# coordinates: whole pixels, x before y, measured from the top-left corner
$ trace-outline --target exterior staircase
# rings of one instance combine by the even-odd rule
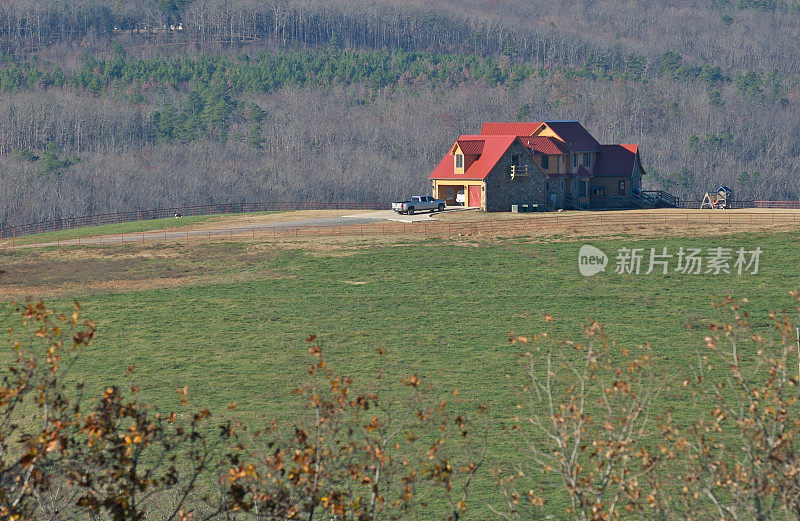
[[[679,207],[679,199],[675,196],[663,190],[649,190],[645,191],[634,192],[632,195],[631,200],[634,206],[645,209],[672,207]]]

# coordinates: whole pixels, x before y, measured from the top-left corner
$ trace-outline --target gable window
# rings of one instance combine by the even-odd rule
[[[515,154],[511,156],[511,164],[512,166],[516,166],[519,165],[519,155]]]
[[[578,164],[578,156],[579,155],[575,154],[573,156],[572,168],[577,168]]]
[[[545,155],[544,154],[541,158],[541,164],[543,169],[549,169],[549,156]]]
[[[463,168],[463,155],[461,154],[456,154],[456,158],[455,163],[456,168]]]
[[[583,157],[583,166],[587,167],[591,166],[591,156],[589,153],[585,153]]]

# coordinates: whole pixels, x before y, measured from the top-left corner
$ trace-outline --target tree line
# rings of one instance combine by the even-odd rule
[[[111,211],[242,201],[291,200],[381,202],[428,190],[427,176],[459,134],[479,132],[483,120],[579,119],[601,142],[631,142],[640,144],[646,171],[645,184],[699,203],[702,194],[722,184],[733,187],[739,199],[796,199],[800,191],[793,165],[800,152],[794,103],[742,92],[731,83],[719,84],[720,104],[703,83],[688,84],[670,80],[646,83],[620,79],[601,83],[581,76],[568,79],[561,75],[534,76],[513,87],[466,83],[443,90],[411,85],[372,90],[359,83],[310,88],[285,87],[266,93],[238,94],[212,84],[186,92],[170,89],[146,90],[147,103],[116,94],[97,95],[70,89],[35,89],[0,98],[0,178],[5,189],[0,193],[0,220],[12,224]]]
[[[649,0],[641,0],[635,9],[620,1],[582,5],[560,0],[546,10],[523,0],[494,3],[473,0],[456,4],[442,0],[429,2],[367,1],[312,3],[301,0],[247,0],[235,3],[222,0],[130,0],[125,2],[94,0],[83,2],[47,3],[34,0],[10,0],[0,5],[0,40],[6,48],[19,51],[38,49],[65,43],[97,43],[109,37],[199,45],[216,41],[237,45],[257,41],[282,46],[320,46],[336,40],[348,47],[471,52],[486,55],[514,54],[539,66],[562,65],[576,67],[592,52],[629,54],[636,51],[654,59],[670,48],[690,58],[691,63],[719,62],[724,67],[753,69],[757,67],[798,71],[787,46],[796,51],[797,21],[800,11],[797,1],[759,0],[713,1],[695,0],[677,5]],[[769,36],[774,32],[787,36],[779,42]],[[672,35],[668,42],[663,41],[665,30]]]
[[[40,87],[69,87],[99,94],[112,89],[123,91],[130,88],[163,86],[174,89],[213,83],[237,93],[267,92],[283,87],[314,87],[342,83],[362,83],[373,90],[422,79],[424,84],[432,88],[447,87],[466,82],[481,81],[490,87],[498,85],[514,87],[532,75],[562,75],[567,78],[581,77],[599,81],[626,79],[642,82],[662,78],[678,81],[703,83],[710,89],[730,82],[743,93],[760,94],[778,98],[784,96],[795,78],[775,70],[731,70],[709,65],[689,66],[680,54],[667,50],[656,63],[650,64],[643,55],[632,53],[624,57],[591,53],[580,67],[537,67],[532,64],[470,54],[393,51],[348,51],[331,44],[321,50],[262,52],[252,55],[205,54],[172,56],[158,55],[145,58],[130,58],[121,44],[114,42],[112,56],[84,55],[80,68],[68,74],[58,63],[21,60],[7,53],[0,53],[0,90],[11,92]],[[141,91],[134,91],[133,101],[146,101]]]
[[[484,3],[398,2],[311,5],[298,1],[89,2],[56,4],[18,0],[0,4],[0,31],[18,31],[0,55],[0,173],[0,222],[15,224],[90,213],[259,199],[383,201],[430,189],[426,177],[458,134],[478,131],[483,120],[579,119],[601,142],[639,142],[645,162],[645,184],[693,201],[723,183],[733,187],[740,199],[797,199],[800,189],[793,167],[800,150],[795,114],[799,98],[794,30],[792,5],[765,7],[697,2],[686,9],[640,0],[642,9],[624,9],[614,1],[581,6],[573,2],[558,2],[557,15],[540,16],[531,2]],[[218,23],[220,31],[254,19],[265,39],[198,40],[197,31]],[[103,19],[107,29],[74,30],[74,40],[43,33],[30,40],[36,17],[44,31]],[[362,24],[369,39],[356,30],[339,30],[343,19]],[[412,37],[391,41],[399,27],[407,27]],[[150,33],[122,21],[144,19]],[[587,21],[579,36],[572,34],[578,20]],[[469,29],[454,37],[461,20]],[[659,37],[669,28],[670,40]]]

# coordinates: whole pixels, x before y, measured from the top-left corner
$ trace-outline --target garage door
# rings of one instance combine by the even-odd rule
[[[468,207],[481,207],[481,186],[469,186],[468,199]]]

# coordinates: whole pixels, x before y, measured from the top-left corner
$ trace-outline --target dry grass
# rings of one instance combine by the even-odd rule
[[[122,292],[171,287],[273,279],[285,277],[264,267],[264,262],[275,256],[275,250],[264,244],[242,244],[229,242],[225,244],[155,244],[36,250],[0,253],[1,272],[0,277],[0,300],[12,300],[34,295],[38,298],[55,298],[63,296]]]
[[[428,241],[443,241],[450,245],[473,248],[514,243],[553,243],[601,239],[608,240],[652,237],[703,236],[711,237],[725,235],[715,228],[698,227],[691,230],[668,229],[659,232],[639,226],[626,226],[606,233],[589,233],[585,230],[563,230],[557,233],[535,233],[504,236],[479,232],[464,232],[452,237],[427,238],[422,235],[363,237],[356,235],[344,235],[324,237],[231,237],[209,243],[192,240],[189,244],[155,243],[134,245],[35,250],[0,253],[0,300],[17,300],[33,295],[43,298],[66,298],[72,295],[87,295],[206,285],[276,279],[286,277],[263,267],[264,261],[284,251],[301,250],[313,256],[347,258],[364,251],[379,248],[396,248],[400,257],[404,247]],[[363,280],[344,279],[343,284],[357,286],[365,284]],[[785,231],[776,227],[760,231],[767,233]]]
[[[776,233],[800,229],[800,212],[736,210],[711,212],[696,210],[652,210],[616,212],[558,212],[561,224],[557,229],[551,224],[557,214],[488,214],[477,212],[457,212],[441,215],[443,221],[411,224],[389,223],[343,226],[333,228],[315,227],[279,232],[272,230],[235,230],[227,236],[191,236],[187,239],[155,240],[137,244],[9,250],[0,250],[0,300],[18,299],[31,294],[48,298],[78,294],[98,294],[276,278],[277,274],[264,267],[264,262],[286,250],[301,250],[316,257],[350,257],[362,251],[384,247],[401,248],[430,240],[466,247],[518,243],[550,243],[583,240],[688,237],[717,237],[745,233]],[[253,224],[255,218],[277,222],[347,214],[343,211],[307,211],[284,214],[227,216],[207,225],[212,228]],[[358,285],[363,281],[347,279],[344,284]],[[757,216],[751,225],[748,219],[750,215]],[[602,213],[603,226],[596,222]],[[730,217],[733,224],[725,222]]]
[[[246,214],[224,215],[215,217],[195,226],[188,226],[184,229],[195,230],[210,230],[224,228],[230,228],[245,227],[269,223],[277,223],[308,220],[311,219],[332,218],[359,213],[359,210],[304,210],[259,214]]]

